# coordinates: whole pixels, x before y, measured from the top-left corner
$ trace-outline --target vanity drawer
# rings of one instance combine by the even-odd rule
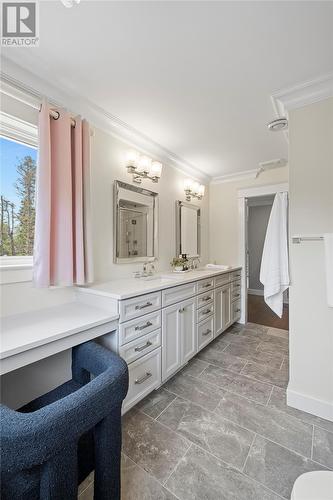
[[[197,324],[213,314],[214,312],[214,304],[212,303],[206,306],[202,307],[203,308],[197,310]]]
[[[198,350],[200,350],[209,343],[213,340],[214,334],[214,318],[212,315],[211,317],[205,320],[198,325]]]
[[[129,384],[128,393],[123,403],[123,414],[142,399],[148,394],[161,385],[161,348],[159,347],[143,357],[135,361],[129,365]]]
[[[155,293],[147,294],[143,295],[129,299],[121,300],[119,305],[120,323],[124,322],[143,315],[161,308],[161,292],[153,292]]]
[[[241,278],[241,269],[238,270],[231,273],[231,281],[238,280],[242,279]]]
[[[237,321],[240,319],[241,315],[241,309],[240,300],[237,300],[232,303],[232,318],[233,322]]]
[[[201,293],[214,288],[214,278],[209,278],[211,279],[202,280],[198,281],[198,286],[197,293]]]
[[[215,287],[221,286],[226,284],[230,282],[230,274],[232,273],[224,273],[226,274],[222,274],[216,277],[215,277],[214,281],[215,283]]]
[[[231,296],[232,300],[235,300],[240,298],[241,294],[241,284],[240,280],[233,282],[231,288]]]
[[[208,304],[213,301],[214,297],[214,293],[213,290],[209,292],[207,292],[197,296],[197,307],[198,309]]]
[[[119,345],[121,346],[127,343],[143,336],[161,327],[161,312],[160,310],[149,314],[143,315],[139,318],[119,324]]]
[[[142,357],[161,345],[161,329],[158,329],[120,347],[119,350],[119,355],[129,364]]]
[[[196,295],[196,282],[190,283],[162,290],[162,307],[165,307]]]

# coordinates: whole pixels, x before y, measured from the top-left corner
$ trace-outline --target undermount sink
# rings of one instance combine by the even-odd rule
[[[149,276],[147,277],[142,278],[144,282],[145,281],[152,281],[158,283],[162,283],[160,284],[172,282],[177,277],[169,276]]]

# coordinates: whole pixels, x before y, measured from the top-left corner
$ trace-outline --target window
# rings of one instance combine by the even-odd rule
[[[1,179],[0,220],[0,265],[5,266],[32,264],[32,258],[34,237],[36,169],[37,157],[37,127],[12,116],[1,113],[0,146]]]

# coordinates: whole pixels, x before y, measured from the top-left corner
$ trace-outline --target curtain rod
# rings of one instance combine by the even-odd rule
[[[1,93],[2,93],[36,110],[41,111],[41,101],[41,97],[35,93],[24,91],[20,88],[6,82],[2,82],[1,89]],[[50,117],[56,120],[60,118],[60,114],[58,111],[50,109]],[[75,127],[76,124],[75,120],[71,118],[71,126]],[[31,100],[28,99],[28,96],[31,97]]]

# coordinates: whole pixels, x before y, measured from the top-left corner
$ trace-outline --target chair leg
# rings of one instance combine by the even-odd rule
[[[54,456],[46,463],[42,466],[42,470],[40,488],[40,500],[77,500],[78,489],[77,468],[77,444],[74,443],[69,446],[65,446],[61,452]]]
[[[95,470],[94,493],[94,500],[120,500],[120,485],[121,463],[121,406],[120,406],[107,417],[97,424],[94,430],[95,444]]]

